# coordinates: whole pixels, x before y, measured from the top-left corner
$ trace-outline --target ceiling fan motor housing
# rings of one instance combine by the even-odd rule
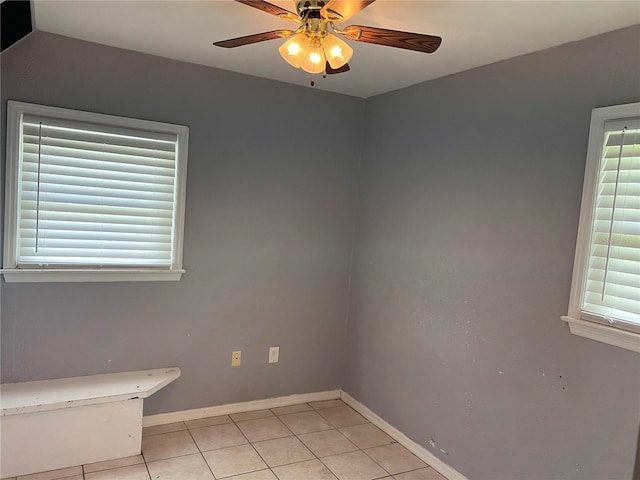
[[[327,2],[324,0],[299,0],[296,5],[297,10],[300,17],[301,25],[299,30],[304,32],[312,45],[316,47],[320,46],[327,35],[327,28],[328,22],[326,18],[323,18],[321,11]]]

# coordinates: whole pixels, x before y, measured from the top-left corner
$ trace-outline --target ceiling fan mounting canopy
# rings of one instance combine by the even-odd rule
[[[303,12],[307,10],[321,10],[328,2],[324,0],[298,0],[296,3],[296,9],[299,15],[302,16]]]
[[[234,0],[269,14],[298,23],[297,30],[276,30],[217,42],[213,45],[226,48],[232,48],[278,38],[292,37],[280,47],[279,51],[282,57],[293,66],[311,73],[320,73],[333,74],[349,71],[348,61],[353,53],[352,48],[329,31],[342,36],[349,40],[381,45],[427,53],[432,53],[438,49],[442,39],[436,36],[372,27],[351,25],[341,29],[337,28],[333,22],[344,22],[376,0],[296,0],[296,14],[263,0]]]
[[[324,7],[331,1],[319,0],[298,0],[296,3],[296,10],[301,19],[309,18],[323,18],[327,21],[340,21],[344,18],[341,14],[328,8],[323,11]]]

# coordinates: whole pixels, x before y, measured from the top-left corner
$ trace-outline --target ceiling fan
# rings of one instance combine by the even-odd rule
[[[351,25],[341,29],[334,24],[346,21],[361,10],[372,4],[376,0],[296,0],[297,14],[262,0],[234,0],[269,14],[298,23],[297,30],[276,30],[215,42],[215,46],[231,48],[281,38],[290,38],[279,49],[280,55],[291,65],[313,74],[319,73],[332,74],[342,73],[350,70],[348,62],[353,54],[353,48],[332,33],[340,35],[350,40],[393,47],[427,53],[433,53],[441,45],[442,37],[372,27]]]

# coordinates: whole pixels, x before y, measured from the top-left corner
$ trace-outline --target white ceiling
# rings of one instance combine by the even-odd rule
[[[640,23],[640,1],[425,1],[379,0],[340,26],[355,24],[437,35],[444,39],[440,48],[433,55],[350,41],[354,49],[350,72],[325,78],[315,75],[315,88],[364,98],[505,59]],[[35,29],[103,44],[305,86],[310,85],[311,75],[290,66],[280,58],[277,49],[284,40],[276,40],[230,49],[214,47],[211,42],[277,29],[290,29],[296,25],[231,0],[201,1],[129,1],[107,0],[80,1],[34,0]],[[274,4],[295,12],[294,0],[271,0]]]

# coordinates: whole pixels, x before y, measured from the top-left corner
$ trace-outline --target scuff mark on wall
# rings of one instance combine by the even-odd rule
[[[465,416],[468,417],[469,417],[473,408],[473,400],[472,395],[473,394],[469,393],[467,395],[467,402],[465,412]]]

